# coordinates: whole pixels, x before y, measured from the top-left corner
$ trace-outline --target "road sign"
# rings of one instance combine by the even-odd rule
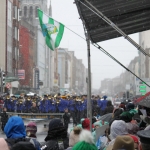
[[[143,77],[142,79],[144,82],[141,81],[139,80],[134,81],[136,82],[136,95],[145,95],[147,92],[150,92],[150,88],[147,85],[144,84],[147,83],[148,85],[150,85],[150,79],[146,79],[146,78],[144,79]],[[144,83],[144,82],[146,82]]]

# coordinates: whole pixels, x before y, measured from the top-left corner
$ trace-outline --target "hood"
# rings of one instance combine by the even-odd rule
[[[26,133],[24,123],[21,117],[13,116],[14,117],[10,117],[6,125],[5,126],[4,131],[8,139],[9,138],[22,138],[26,137]]]
[[[116,138],[118,136],[130,134],[128,132],[127,126],[125,122],[121,120],[116,120],[114,121],[113,122],[111,126],[111,130],[109,131],[111,131],[110,136],[112,140]]]

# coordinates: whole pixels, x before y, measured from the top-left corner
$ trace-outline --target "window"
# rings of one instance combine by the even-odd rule
[[[33,8],[34,7],[30,6],[29,15],[32,16],[33,14]]]
[[[35,9],[35,16],[37,19],[38,15],[38,6],[36,6]]]
[[[13,6],[13,18],[17,19],[18,14],[17,10],[17,6]]]
[[[24,6],[24,16],[27,17],[27,6]]]
[[[12,3],[8,1],[8,15],[7,13],[8,17],[7,15],[8,19],[8,26],[11,27],[12,27]]]

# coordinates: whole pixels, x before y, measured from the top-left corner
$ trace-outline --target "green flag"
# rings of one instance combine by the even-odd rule
[[[38,15],[40,23],[40,24],[42,31],[43,35],[45,38],[46,43],[48,47],[52,50],[56,50],[54,49],[57,48],[59,45],[63,35],[64,31],[64,25],[58,22],[51,18],[42,11],[39,8],[38,11]]]

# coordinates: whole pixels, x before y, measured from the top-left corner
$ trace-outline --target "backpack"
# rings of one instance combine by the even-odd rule
[[[31,138],[30,141],[34,146],[36,149],[37,150],[41,150],[40,145],[40,144],[35,138]]]
[[[34,144],[34,140],[32,143],[32,139],[28,138],[20,138],[18,139],[6,139],[6,143],[7,142],[10,149],[11,150],[39,150],[41,149],[36,149],[36,144]]]
[[[43,147],[42,145],[41,150],[64,150],[65,148],[64,149],[64,145],[63,141],[58,141],[53,140],[49,141],[43,144]]]

